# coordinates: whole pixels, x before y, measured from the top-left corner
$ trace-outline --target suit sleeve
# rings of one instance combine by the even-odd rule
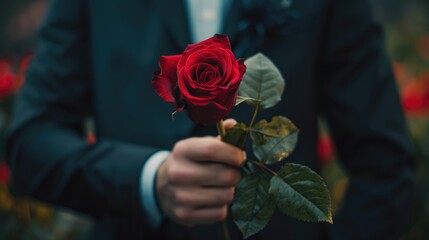
[[[369,2],[365,0],[332,0],[330,5],[322,52],[322,64],[320,86],[321,90],[320,101],[338,149],[339,157],[350,177],[349,186],[341,209],[335,217],[331,232],[334,239],[399,239],[406,223],[414,190],[415,178],[413,149],[407,129],[389,59],[385,52],[381,27],[374,20]]]
[[[33,61],[27,73],[26,82],[16,102],[12,125],[9,132],[8,143],[8,158],[13,171],[14,183],[18,193],[29,195],[38,199],[79,211],[97,217],[112,216],[130,218],[144,219],[145,215],[142,209],[140,195],[140,174],[145,161],[153,153],[159,149],[129,144],[108,139],[98,139],[97,144],[88,144],[84,136],[84,119],[92,113],[91,92],[91,63],[86,6],[87,1],[79,0],[74,1],[62,0],[54,0],[51,5],[40,32],[38,48]]]

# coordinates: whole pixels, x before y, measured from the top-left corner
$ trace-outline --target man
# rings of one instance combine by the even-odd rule
[[[411,145],[408,138],[389,61],[383,49],[381,29],[373,20],[368,2],[360,0],[291,1],[217,1],[222,4],[204,9],[204,1],[184,1],[172,0],[158,1],[130,0],[126,2],[113,1],[55,0],[52,4],[40,33],[40,44],[17,105],[9,143],[9,154],[16,185],[22,192],[51,203],[73,209],[93,216],[99,222],[94,232],[94,239],[219,239],[221,229],[218,222],[224,218],[240,175],[239,167],[244,164],[243,152],[212,137],[199,137],[211,133],[209,128],[194,125],[182,113],[173,123],[170,118],[172,107],[157,96],[150,85],[151,77],[160,56],[181,53],[188,43],[207,35],[207,29],[228,34],[238,57],[247,57],[258,51],[263,52],[276,64],[286,80],[287,87],[281,104],[264,112],[261,117],[268,119],[275,115],[287,115],[301,130],[297,148],[289,160],[318,169],[316,152],[317,120],[319,114],[325,115],[335,138],[342,161],[350,175],[350,184],[341,210],[334,218],[334,225],[299,222],[277,213],[266,228],[252,239],[398,239],[404,226],[413,191],[413,166]],[[84,120],[89,116],[94,119],[98,143],[90,145],[82,137]],[[250,111],[238,106],[230,116],[243,121],[250,119]],[[231,233],[234,239],[241,237],[231,223]],[[226,123],[229,128],[235,123],[231,120]]]

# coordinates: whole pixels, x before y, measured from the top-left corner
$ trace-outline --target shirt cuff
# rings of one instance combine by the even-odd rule
[[[152,227],[156,228],[160,226],[162,220],[162,216],[158,208],[155,194],[155,190],[156,174],[160,166],[167,158],[170,153],[169,151],[158,151],[148,158],[142,169],[140,180],[140,187],[141,200],[143,208],[147,215],[148,222]]]

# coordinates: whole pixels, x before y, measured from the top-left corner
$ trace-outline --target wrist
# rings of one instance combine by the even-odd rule
[[[169,151],[158,151],[151,156],[146,162],[143,168],[140,180],[141,186],[141,199],[142,205],[147,217],[148,223],[154,227],[158,227],[161,223],[162,219],[162,212],[157,198],[156,187],[156,183],[157,173],[161,165],[167,158],[170,153]]]

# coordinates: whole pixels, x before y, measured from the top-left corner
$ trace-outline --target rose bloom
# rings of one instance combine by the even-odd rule
[[[0,161],[0,184],[4,184],[8,185],[10,181],[10,173],[8,165],[4,161]]]
[[[194,122],[209,125],[217,123],[230,113],[235,105],[236,98],[239,85],[243,77],[246,68],[242,60],[237,60],[231,49],[229,40],[227,36],[217,34],[213,37],[198,43],[188,45],[184,52],[180,55],[166,56],[162,56],[159,61],[160,71],[156,71],[152,80],[153,86],[158,95],[166,101],[174,103],[175,109],[179,112],[186,109],[189,116]]]
[[[325,165],[334,160],[335,152],[335,147],[333,142],[331,138],[328,134],[324,133],[318,137],[317,146],[317,152],[320,162]]]
[[[402,97],[402,101],[403,107],[406,113],[410,115],[417,114],[417,115],[421,114],[424,115],[429,112],[429,72],[422,75],[418,78],[412,81],[405,85],[401,92]]]
[[[10,95],[10,94],[14,92],[15,88],[15,75],[11,72],[11,68],[9,64],[4,60],[0,59],[0,99],[3,99]]]

